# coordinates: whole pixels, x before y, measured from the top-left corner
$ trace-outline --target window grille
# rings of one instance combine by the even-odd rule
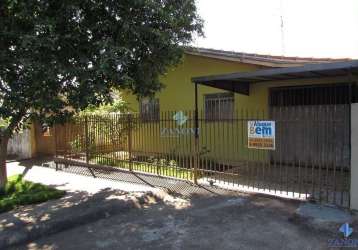
[[[234,109],[234,94],[232,93],[218,93],[214,94],[208,94],[204,96],[205,108],[205,116],[206,120],[213,120],[211,121],[220,120],[226,120],[233,119]]]

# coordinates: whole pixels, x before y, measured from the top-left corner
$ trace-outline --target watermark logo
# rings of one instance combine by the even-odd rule
[[[184,113],[183,111],[178,111],[172,117],[178,127],[167,127],[161,128],[160,132],[160,136],[163,137],[174,137],[187,136],[194,135],[197,133],[199,133],[199,129],[187,127],[181,127],[188,122],[188,118]]]
[[[349,223],[346,223],[342,225],[339,230],[342,234],[343,232],[344,237],[347,238],[353,233],[353,229],[349,226]]]
[[[343,234],[344,238],[342,239],[343,238],[332,239],[328,240],[328,246],[331,247],[340,247],[338,248],[347,247],[351,248],[354,247],[354,248],[358,247],[358,239],[354,239],[348,238],[352,235],[353,231],[353,228],[350,227],[349,223],[345,223],[339,228],[339,232]]]
[[[180,111],[176,113],[173,117],[174,120],[176,121],[177,125],[181,126],[185,124],[188,119],[188,117],[183,113],[185,112]]]

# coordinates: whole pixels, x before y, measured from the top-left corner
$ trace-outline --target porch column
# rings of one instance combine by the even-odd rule
[[[352,103],[351,106],[351,176],[350,197],[350,207],[351,209],[358,210],[358,103]]]

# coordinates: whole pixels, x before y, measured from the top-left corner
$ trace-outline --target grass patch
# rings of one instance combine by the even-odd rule
[[[188,180],[192,180],[193,177],[191,169],[176,168],[178,167],[161,164],[157,164],[137,162],[133,162],[132,165],[133,170],[143,172],[160,175],[161,176],[165,176],[178,178]],[[117,167],[125,169],[129,169],[130,164],[126,161],[118,160],[112,158],[106,157],[96,157],[92,159],[96,164]]]
[[[0,190],[0,213],[3,212],[8,211],[20,205],[34,204],[44,202],[52,199],[56,199],[62,197],[65,193],[65,191],[60,190],[37,183],[35,183],[23,180],[22,175],[16,175],[9,178],[5,188]]]

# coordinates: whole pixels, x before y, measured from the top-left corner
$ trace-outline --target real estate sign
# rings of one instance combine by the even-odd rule
[[[248,148],[263,149],[275,150],[275,121],[248,121]]]

